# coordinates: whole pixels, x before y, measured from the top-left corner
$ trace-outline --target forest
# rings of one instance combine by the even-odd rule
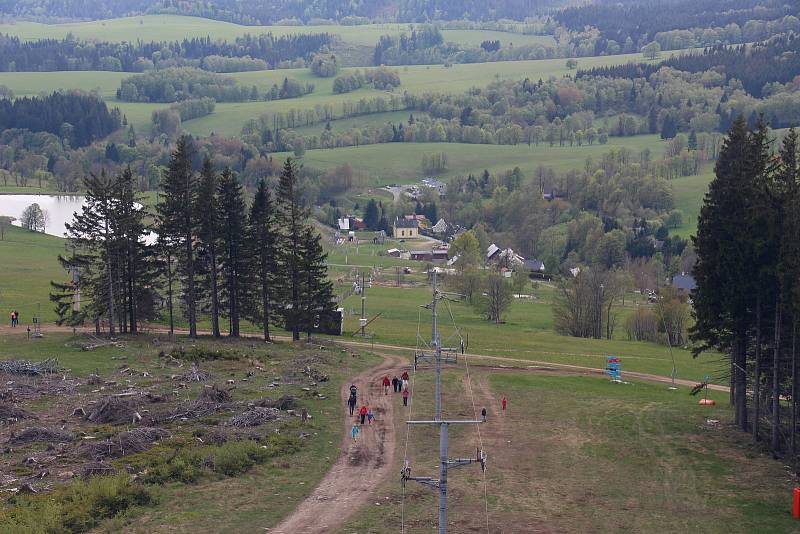
[[[128,42],[116,43],[78,40],[71,37],[62,40],[48,39],[24,41],[14,36],[0,35],[0,72],[96,70],[134,72],[183,66],[191,66],[219,72],[231,72],[293,66],[299,61],[302,65],[314,53],[331,43],[332,37],[328,34],[295,34],[277,37],[270,33],[259,35],[246,35],[230,41],[213,40],[208,37],[169,42]]]
[[[609,67],[598,67],[587,70],[578,70],[576,78],[590,76],[636,78],[647,78],[665,66],[686,72],[697,73],[716,72],[723,73],[727,81],[737,79],[748,93],[756,97],[769,96],[776,84],[785,84],[793,81],[800,70],[800,37],[796,32],[774,37],[768,41],[749,45],[711,47],[698,54],[685,54],[673,57],[657,64],[633,63]]]
[[[570,30],[579,31],[588,26],[597,27],[602,38],[596,45],[598,53],[602,53],[610,40],[627,49],[626,43],[631,43],[639,49],[646,43],[658,40],[659,33],[666,40],[666,32],[673,30],[698,30],[703,41],[703,32],[709,32],[708,37],[712,36],[715,30],[727,32],[728,43],[736,43],[761,40],[769,36],[767,22],[772,21],[790,25],[785,31],[795,29],[800,13],[800,6],[779,0],[712,0],[701,2],[689,0],[650,0],[637,2],[604,2],[572,7],[553,12],[552,17]],[[695,45],[713,45],[717,42],[696,42]]]
[[[18,98],[13,100],[6,98],[0,99],[0,130],[24,129],[33,132],[45,132],[56,135],[74,147],[84,147],[120,128],[120,118],[118,109],[109,110],[106,103],[94,96],[74,92],[68,93],[55,93],[47,96]]]

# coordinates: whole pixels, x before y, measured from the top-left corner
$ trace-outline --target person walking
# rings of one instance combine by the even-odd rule
[[[487,415],[487,411],[485,407],[483,407],[481,413],[482,417],[482,421],[485,423],[487,419],[486,417]]]
[[[388,375],[385,375],[382,382],[384,390],[384,394],[388,396],[388,388],[390,384],[390,379],[389,381]]]
[[[349,413],[351,417],[352,416],[353,416],[356,404],[356,397],[353,395],[351,395],[348,400]]]
[[[16,310],[14,310],[14,325],[15,327],[19,325],[19,321],[20,315],[18,311]]]
[[[366,406],[362,405],[362,406],[359,411],[360,421],[361,425],[365,424],[366,416],[367,416],[368,410]]]
[[[371,408],[369,408],[367,415],[367,420],[369,425],[371,425],[374,419],[374,414]]]
[[[408,389],[405,389],[402,393],[403,400],[403,404],[404,406],[408,406],[408,401],[410,394],[410,393]]]
[[[503,396],[501,403],[503,416],[504,414],[505,416],[507,405],[507,400],[505,396]]]
[[[353,424],[351,431],[352,438],[354,442],[357,441],[357,437],[360,431],[360,429],[358,425],[357,424]]]
[[[14,311],[11,311],[10,316],[10,323],[12,328],[16,327],[15,326],[15,315]]]
[[[392,380],[393,391],[396,393],[398,392],[398,386],[399,380],[397,376],[394,376]]]

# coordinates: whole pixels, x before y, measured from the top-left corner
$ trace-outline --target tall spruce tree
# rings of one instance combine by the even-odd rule
[[[325,318],[330,317],[333,311],[334,297],[332,284],[327,277],[326,255],[323,251],[320,241],[320,237],[309,224],[305,226],[301,238],[301,269],[303,281],[301,289],[301,296],[302,310],[301,319],[304,329],[309,337]]]
[[[220,337],[219,318],[220,314],[218,280],[219,269],[218,252],[221,229],[220,220],[220,211],[217,197],[218,177],[210,158],[205,157],[200,174],[200,183],[197,200],[199,251],[200,257],[203,261],[204,271],[209,295],[212,333],[212,337]]]
[[[221,236],[224,247],[221,264],[224,278],[224,283],[222,295],[228,309],[227,313],[230,323],[230,336],[237,338],[240,334],[240,322],[242,310],[243,293],[247,286],[244,279],[247,272],[247,249],[245,245],[246,215],[246,210],[241,187],[236,176],[230,169],[226,167],[220,177],[218,187],[219,216],[222,230]]]
[[[301,299],[303,279],[302,274],[302,239],[308,214],[302,204],[301,196],[298,186],[298,168],[293,158],[287,158],[280,176],[277,197],[276,222],[278,229],[277,236],[281,295],[283,304],[282,312],[286,329],[292,332],[293,341],[299,340],[302,326],[302,316]]]
[[[270,341],[270,323],[274,320],[271,312],[276,296],[276,284],[278,277],[278,264],[277,260],[275,214],[270,192],[264,180],[260,180],[249,214],[247,229],[247,246],[250,251],[251,264],[249,268],[249,274],[252,282],[247,293],[246,315],[252,322],[262,325],[264,340]]]
[[[192,166],[193,149],[189,137],[183,136],[178,141],[176,148],[171,157],[166,171],[163,175],[161,183],[162,193],[157,206],[158,220],[158,233],[162,236],[165,246],[174,245],[178,263],[178,271],[184,282],[184,299],[189,328],[190,337],[197,337],[197,298],[195,274],[195,264],[196,212],[198,185]]]
[[[747,356],[750,312],[752,308],[751,265],[748,261],[752,258],[750,238],[744,226],[751,214],[749,204],[754,182],[754,167],[747,162],[753,153],[751,137],[743,118],[739,117],[734,123],[724,143],[715,166],[715,177],[709,186],[698,221],[697,235],[692,239],[698,258],[693,271],[697,286],[693,293],[695,322],[691,330],[691,337],[697,344],[694,349],[696,354],[709,348],[730,354],[731,386],[732,398],[735,409],[735,421],[743,430],[747,430]]]

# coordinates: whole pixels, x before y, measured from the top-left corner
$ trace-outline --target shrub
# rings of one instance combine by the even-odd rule
[[[264,462],[271,456],[267,448],[264,448],[253,441],[247,440],[248,441],[231,442],[216,448],[213,461],[213,470],[218,473],[230,476],[235,476],[245,472],[253,466]]]
[[[78,481],[49,495],[35,495],[11,498],[11,504],[15,505],[0,515],[0,523],[13,532],[84,532],[90,530],[106,519],[120,516],[133,507],[149,504],[154,501],[149,491],[142,486],[132,483],[126,474],[107,477],[99,477],[84,481]]]

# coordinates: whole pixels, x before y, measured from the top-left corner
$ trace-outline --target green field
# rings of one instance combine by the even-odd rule
[[[611,137],[606,145],[599,144],[567,147],[541,145],[537,147],[524,145],[491,145],[452,143],[392,143],[307,151],[303,158],[304,164],[325,170],[347,163],[368,173],[373,181],[370,185],[383,185],[395,183],[415,183],[422,177],[421,162],[422,154],[444,152],[448,158],[448,169],[442,176],[446,178],[480,172],[485,168],[493,172],[509,170],[518,165],[524,173],[531,175],[536,167],[543,165],[561,171],[581,167],[587,157],[597,158],[615,147],[626,147],[636,151],[649,148],[656,153],[660,152],[660,141],[657,135],[644,135],[632,137]],[[282,158],[289,155],[285,153],[275,155]]]
[[[23,327],[31,323],[32,318],[39,313],[44,321],[51,322],[55,320],[56,316],[48,297],[51,288],[49,284],[50,280],[63,281],[69,278],[58,262],[57,255],[66,253],[63,239],[12,226],[6,232],[4,240],[0,241],[0,318],[4,324],[8,324],[10,311],[16,309],[20,314]]]
[[[486,371],[470,365],[470,389],[462,369],[447,370],[443,377],[443,410],[445,418],[472,419],[486,406],[489,420],[478,429],[468,426],[450,427],[450,457],[471,458],[479,446],[487,452],[486,486],[478,466],[466,466],[449,472],[449,526],[453,532],[486,532],[487,521],[491,532],[578,532],[609,533],[632,532],[786,533],[798,531],[790,513],[792,480],[782,464],[746,444],[748,437],[730,428],[731,410],[726,406],[725,394],[711,392],[718,404],[713,407],[698,407],[696,397],[642,382],[617,386],[601,378],[540,373]],[[396,479],[382,484],[367,510],[351,518],[338,533],[383,532],[387,524],[414,534],[431,532],[437,523],[437,491],[410,481],[403,490]],[[407,458],[416,477],[437,476],[438,435],[434,429],[412,427],[405,442],[406,419],[425,419],[432,411],[433,372],[424,368],[413,375],[414,397],[412,409],[402,409],[398,398],[394,426],[401,437],[394,464],[398,472]],[[508,398],[508,413],[500,414],[500,398]]]
[[[675,207],[683,212],[683,224],[678,228],[670,232],[683,237],[695,234],[697,224],[697,220],[702,206],[705,193],[707,192],[709,183],[714,177],[712,169],[709,168],[697,176],[682,177],[671,180],[673,188],[674,194]]]
[[[277,36],[305,33],[329,33],[337,36],[346,43],[373,47],[381,35],[397,36],[403,32],[409,33],[414,26],[407,24],[375,24],[356,26],[322,25],[296,26],[247,26],[196,17],[169,15],[149,15],[87,22],[56,24],[45,24],[23,21],[7,24],[0,24],[0,33],[14,35],[26,40],[49,38],[63,38],[69,34],[82,39],[92,39],[108,41],[158,41],[210,36],[214,39],[231,40],[246,34],[257,35],[270,32]],[[500,40],[504,46],[511,44],[518,46],[534,44],[554,45],[555,41],[549,36],[526,35],[484,30],[442,30],[445,41],[478,47],[483,40]]]
[[[344,94],[333,94],[333,78],[319,78],[312,75],[308,68],[235,73],[230,75],[246,86],[255,85],[263,90],[279,83],[287,76],[305,83],[313,83],[316,89],[312,94],[296,99],[264,102],[218,103],[214,114],[184,123],[184,128],[193,135],[237,135],[247,121],[262,114],[284,112],[289,109],[306,110],[325,105],[333,106],[335,113],[340,113],[342,103],[378,96],[386,96],[387,92],[366,88]],[[397,94],[405,92],[420,94],[427,92],[462,92],[474,86],[484,86],[495,80],[558,77],[570,73],[563,59],[496,62],[479,64],[456,64],[449,68],[439,65],[422,65],[399,67],[402,84]],[[118,102],[114,97],[121,80],[131,75],[130,73],[87,71],[78,72],[17,73],[0,73],[0,84],[9,87],[18,96],[34,95],[59,89],[95,90],[113,106],[119,106],[136,128],[146,128],[153,110],[166,105],[160,104]],[[640,59],[640,54],[585,58],[580,59],[580,67],[612,65]]]

